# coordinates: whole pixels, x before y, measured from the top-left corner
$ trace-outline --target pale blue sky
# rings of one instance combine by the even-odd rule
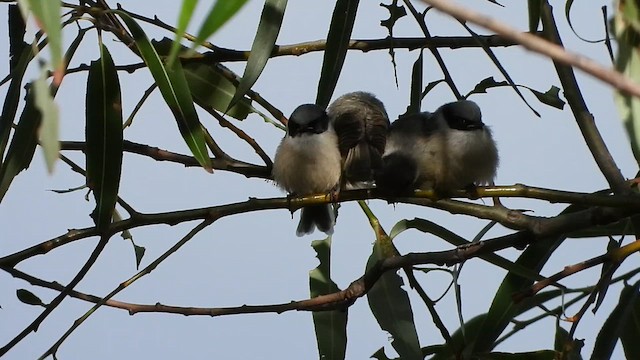
[[[224,218],[205,230],[152,272],[116,297],[125,302],[211,307],[279,303],[308,298],[308,272],[318,263],[309,244],[321,234],[296,238],[297,213],[293,221],[285,209]],[[160,314],[128,315],[125,311],[103,307],[79,328],[60,348],[59,359],[93,358],[220,359],[310,359],[318,357],[310,312],[295,312],[210,318]],[[481,106],[485,122],[491,126],[502,158],[496,183],[507,185],[518,183],[565,190],[594,191],[608,186],[593,161],[568,107],[561,111],[542,104],[526,89],[522,92],[542,117],[537,119],[511,89],[503,88],[470,97]],[[16,178],[0,207],[1,257],[64,233],[67,229],[91,226],[92,202],[85,202],[83,191],[60,195],[47,190],[80,186],[84,179],[59,162],[53,176],[48,176],[39,150],[30,168]],[[217,171],[212,176],[201,170],[125,154],[120,195],[140,212],[155,212],[231,203],[253,197],[284,196],[270,182]],[[396,85],[388,53],[350,51],[334,97],[355,90],[373,91],[384,102],[391,118],[403,113],[408,105],[411,67],[419,51],[397,50],[399,89]],[[288,115],[297,105],[315,101],[322,52],[302,56],[271,59],[254,89]],[[374,239],[366,218],[355,202],[343,204],[333,240],[332,267],[334,280],[342,289],[362,274]],[[613,104],[611,88],[578,72],[578,81],[610,151],[626,177],[634,177],[637,167]],[[159,93],[155,92],[139,112],[133,126],[125,131],[126,139],[184,153],[188,152]],[[131,244],[115,236],[77,290],[103,296],[136,272]],[[333,3],[289,1],[278,43],[282,45],[325,38]],[[96,239],[85,239],[20,264],[19,269],[47,280],[68,283],[96,245]],[[15,289],[27,287],[48,303],[57,293],[34,287],[0,272],[0,342],[5,343],[38,315],[42,309],[21,304],[15,297]],[[43,325],[5,356],[9,359],[31,359],[43,353],[91,304],[67,298]],[[393,355],[388,335],[378,327],[365,299],[358,300],[349,310],[347,359],[366,359],[382,346]],[[464,318],[468,319],[486,310],[505,272],[475,259],[467,262],[461,276]],[[368,202],[387,230],[402,218],[426,217],[470,239],[487,223],[470,217],[406,205],[393,206],[377,200]],[[551,61],[514,47],[494,50],[516,83],[543,91],[559,83]],[[82,140],[84,135],[84,96],[87,73],[66,76],[57,99],[61,106],[62,140]],[[461,92],[466,93],[487,76],[503,79],[481,50],[440,50]],[[249,50],[263,5],[261,1],[252,1],[210,40],[218,46]],[[147,265],[196,225],[190,224],[133,229],[134,241],[148,249],[141,266]],[[542,271],[550,275],[566,265],[603,253],[607,239],[568,240]],[[601,5],[611,6],[610,1],[576,2],[572,14],[579,35],[591,39],[603,37]],[[500,351],[520,351],[553,347],[552,318],[502,344]],[[376,2],[361,2],[353,38],[383,38],[388,35],[378,22],[389,15]],[[564,2],[555,2],[555,12],[566,47],[610,66],[604,45],[583,43],[569,30],[564,15]],[[525,31],[527,27],[526,2],[506,2],[504,8],[479,0],[467,4]],[[256,154],[203,112],[200,118],[230,155],[259,164]],[[596,332],[617,300],[619,285],[608,293],[602,309],[595,315],[588,311],[576,335],[587,340],[583,354],[590,354]],[[283,133],[254,115],[239,124],[272,156]],[[121,73],[124,112],[126,117],[152,80],[144,70],[131,75]],[[123,2],[124,8],[174,24],[179,1]],[[396,239],[401,252],[431,251],[450,248],[443,240],[411,230]],[[418,295],[409,290],[422,346],[442,341]],[[467,35],[458,23],[433,11],[427,17],[432,35]],[[532,209],[535,215],[553,215],[563,207],[538,201],[504,200],[508,207]],[[98,58],[95,32],[89,32],[71,67]],[[452,292],[437,307],[451,333],[459,326]],[[425,111],[455,99],[445,85],[437,86],[422,103]],[[139,62],[121,43],[105,40],[117,64]],[[423,283],[433,297],[441,293],[448,278],[438,273],[427,277]],[[414,22],[407,16],[396,26],[395,36],[422,36]],[[573,276],[566,284],[576,286],[596,283],[599,268]],[[442,77],[429,52],[425,51],[425,84]],[[0,37],[0,69],[8,69],[8,47],[6,35]],[[190,31],[194,33],[209,5],[201,4]],[[145,25],[150,37],[173,36]],[[7,6],[0,6],[0,26],[6,27]],[[228,66],[241,75],[244,63],[232,63]],[[490,237],[506,233],[499,225],[489,233]],[[511,249],[500,254],[513,259],[520,253]],[[83,153],[66,153],[83,164]],[[71,41],[75,30],[65,32],[65,45]],[[0,99],[6,94],[6,86],[0,88]]]

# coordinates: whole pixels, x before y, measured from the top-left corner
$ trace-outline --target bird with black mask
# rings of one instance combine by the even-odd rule
[[[382,166],[382,156],[385,150],[386,138],[390,123],[384,104],[372,94],[367,92],[358,91],[348,93],[337,98],[327,109],[327,113],[338,137],[338,145],[343,161],[342,183],[340,187],[353,188],[364,188],[373,186],[375,174]]]
[[[342,161],[340,152],[338,148],[338,138],[324,109],[314,104],[305,104],[296,108],[290,117],[287,126],[287,132],[277,149],[273,165],[272,175],[278,186],[295,196],[301,196],[336,191],[340,182]],[[330,204],[307,206],[302,208],[299,222],[296,233],[299,237],[313,232],[316,227],[321,231],[327,234],[332,234],[335,220],[334,212]]]
[[[492,183],[495,177],[499,159],[497,148],[490,129],[483,123],[481,111],[476,103],[466,100],[462,100],[442,105],[434,113],[424,112],[402,117],[391,124],[381,170],[377,178],[377,186],[388,192],[398,194],[420,188],[427,189],[435,189],[441,196],[447,196],[450,191]]]

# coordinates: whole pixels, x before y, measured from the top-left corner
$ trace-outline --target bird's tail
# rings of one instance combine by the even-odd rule
[[[335,221],[334,213],[331,205],[327,204],[315,205],[302,208],[301,212],[300,221],[297,228],[296,233],[297,236],[301,236],[312,233],[316,227],[321,231],[328,235],[332,235]]]
[[[349,184],[353,187],[362,187],[358,185],[361,184],[366,187],[367,185],[371,186],[374,180],[374,174],[378,172],[382,165],[382,155],[378,149],[365,142],[361,142],[350,151],[345,161],[344,170],[344,177]]]
[[[415,160],[404,154],[398,152],[394,152],[384,156],[382,159],[382,165],[376,175],[376,186],[384,191],[394,194],[398,194],[404,192],[412,190],[415,185],[417,178],[417,165]]]

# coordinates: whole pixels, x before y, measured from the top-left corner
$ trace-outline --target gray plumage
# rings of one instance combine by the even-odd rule
[[[275,155],[272,173],[274,179],[281,188],[292,194],[301,196],[320,193],[324,193],[335,190],[339,185],[341,173],[341,157],[338,147],[338,139],[325,111],[316,105],[306,104],[296,108],[290,117],[287,128],[287,133],[279,145]],[[311,233],[316,228],[328,234],[332,234],[335,220],[332,208],[327,204],[305,207],[301,210],[300,221],[296,232],[298,236]]]
[[[326,111],[338,137],[338,145],[343,161],[343,177],[342,182],[351,188],[368,187],[373,186],[374,176],[381,166],[386,143],[386,137],[390,123],[384,104],[372,94],[367,92],[352,92],[341,96],[332,103]]]
[[[497,149],[490,130],[482,121],[481,110],[473,101],[463,100],[443,105],[433,113],[424,112],[401,118],[391,124],[384,156],[382,170],[376,184],[390,192],[401,192],[419,188],[433,188],[440,192],[446,193],[451,190],[461,189],[473,185],[483,185],[493,182],[499,161]]]

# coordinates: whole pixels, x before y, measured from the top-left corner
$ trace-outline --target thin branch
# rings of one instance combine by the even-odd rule
[[[624,193],[629,188],[625,186],[625,180],[621,172],[610,153],[595,123],[593,115],[588,108],[576,79],[573,69],[569,66],[562,64],[558,61],[554,59],[554,64],[563,88],[565,97],[573,113],[577,123],[582,133],[583,137],[597,164],[610,186],[617,193]],[[547,3],[543,5],[541,16],[544,32],[544,36],[550,41],[562,46],[562,41],[552,14],[552,7]]]
[[[560,46],[531,34],[521,32],[516,29],[485,15],[479,13],[460,6],[454,2],[449,0],[420,0],[423,2],[453,17],[476,24],[492,31],[499,35],[512,40],[518,43],[529,50],[546,56],[567,65],[574,66],[612,86],[622,91],[640,98],[640,86],[627,77],[616,71],[609,69],[586,57],[575,53],[568,52]]]
[[[199,167],[200,165],[194,157],[187,155],[172,152],[155,147],[150,146],[125,140],[123,144],[123,151],[148,157],[157,161],[166,161],[181,164],[187,167]],[[232,159],[224,159],[212,158],[212,167],[217,170],[222,170],[237,173],[246,176],[247,178],[254,177],[266,179],[270,178],[270,171],[268,167],[256,165]],[[68,141],[61,141],[61,150],[85,151],[86,147],[86,142]]]

